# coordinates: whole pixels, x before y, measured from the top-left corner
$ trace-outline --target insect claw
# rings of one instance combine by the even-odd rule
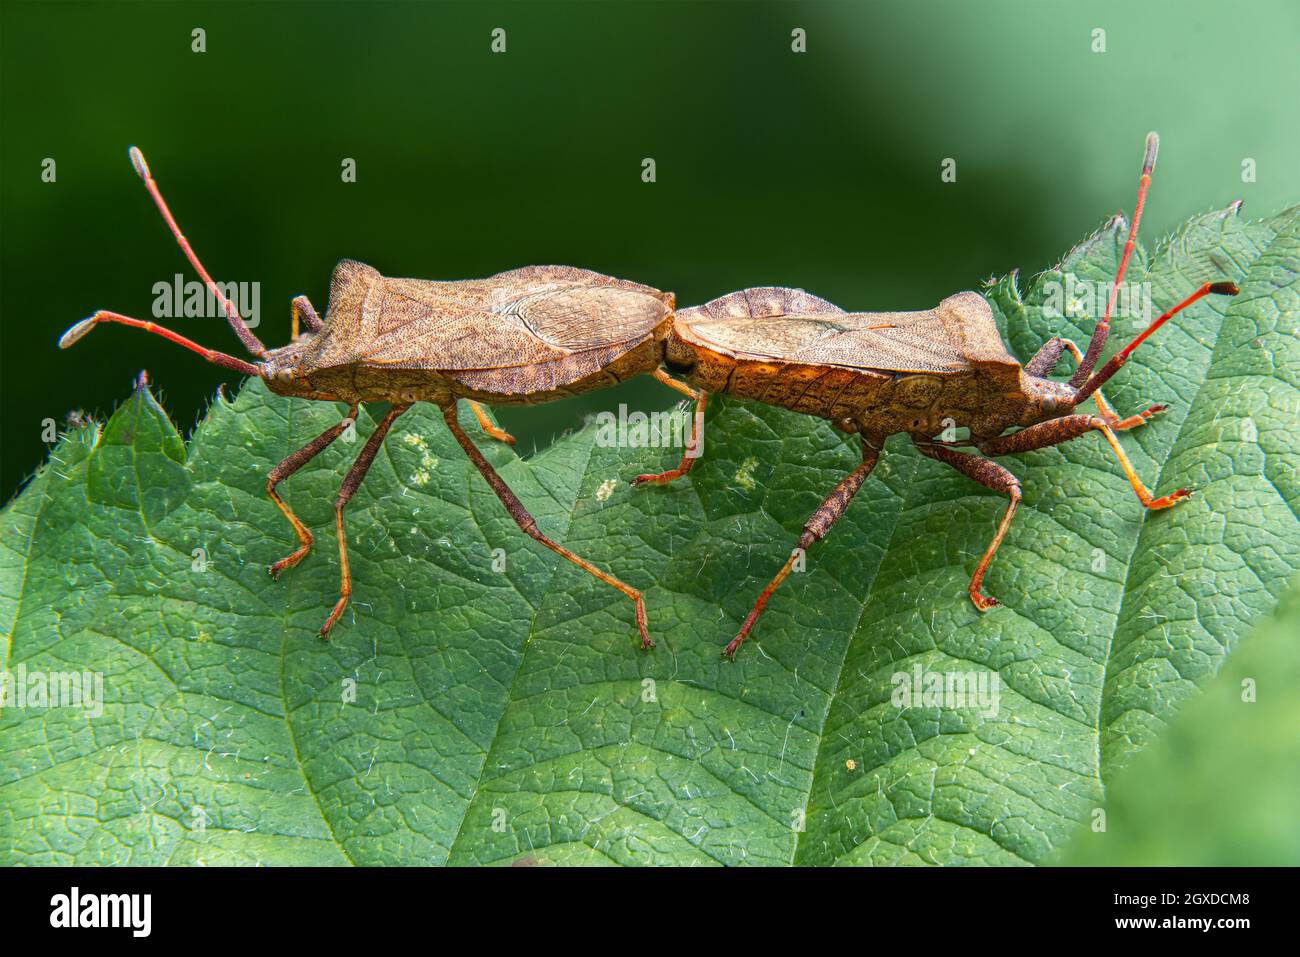
[[[482,427],[487,435],[494,440],[513,446],[518,442],[515,437],[509,433],[493,425],[489,422],[483,422]]]
[[[647,485],[656,485],[660,486],[667,485],[684,475],[686,470],[680,467],[663,473],[652,473],[639,475],[629,483],[634,487],[641,487]]]
[[[348,602],[348,595],[341,595],[333,609],[320,629],[319,636],[322,640],[328,641],[330,632],[332,628],[341,616]]]
[[[284,571],[294,568],[307,556],[313,543],[310,538],[292,553],[272,563],[268,568],[268,572],[271,578],[277,580]]]
[[[635,615],[641,641],[642,651],[648,651],[656,646],[649,636],[648,631],[648,623],[643,600],[638,592],[635,600]]]
[[[1168,495],[1151,500],[1146,507],[1151,510],[1158,510],[1171,507],[1190,498],[1195,490],[1194,488],[1180,488]]]

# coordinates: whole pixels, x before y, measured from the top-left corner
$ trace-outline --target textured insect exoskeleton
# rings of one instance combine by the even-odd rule
[[[1014,474],[987,458],[1052,446],[1091,432],[1100,432],[1115,452],[1134,490],[1147,509],[1165,509],[1190,495],[1186,488],[1155,498],[1135,473],[1115,433],[1140,425],[1166,407],[1156,404],[1133,416],[1118,417],[1097,389],[1121,367],[1136,347],[1173,315],[1208,294],[1237,294],[1231,282],[1207,283],[1152,322],[1146,330],[1094,374],[1135,239],[1157,151],[1157,136],[1148,137],[1136,209],[1104,315],[1084,352],[1065,338],[1052,338],[1023,367],[1003,345],[987,302],[975,292],[953,294],[931,310],[890,313],[849,312],[799,289],[751,288],[678,313],[666,343],[666,366],[699,389],[701,406],[710,392],[723,392],[826,418],[842,430],[860,436],[862,461],[830,494],[808,520],[798,544],[803,550],[824,536],[843,513],[876,464],[886,436],[908,432],[921,453],[952,466],[975,481],[1009,496],[1007,511],[969,581],[970,599],[983,612],[998,603],[980,590],[984,575],[1011,523],[1022,493]],[[794,565],[794,553],[763,591],[724,654],[733,657],[773,593]],[[1079,365],[1068,384],[1047,379],[1067,349]],[[636,484],[666,481],[686,473],[695,460],[688,457],[672,472],[637,477]],[[969,439],[955,443],[938,440],[948,421],[969,429]],[[1097,414],[1075,413],[1076,406],[1093,396]],[[956,452],[953,446],[970,446],[981,455]]]
[[[273,577],[301,562],[312,546],[313,536],[278,495],[275,487],[332,443],[354,422],[360,402],[380,401],[392,404],[345,477],[334,507],[341,569],[341,595],[319,631],[324,638],[342,614],[352,590],[343,517],[345,506],[363,480],[393,422],[417,400],[438,404],[454,437],[525,534],[631,598],[643,647],[651,647],[641,593],[549,539],[456,421],[457,400],[468,400],[484,429],[500,440],[514,441],[490,422],[478,404],[533,404],[607,387],[635,374],[648,373],[691,396],[695,394],[659,371],[664,338],[675,314],[673,294],[578,268],[534,265],[478,280],[447,282],[389,278],[359,262],[344,260],[333,271],[327,312],[322,320],[304,295],[292,300],[293,341],[281,348],[266,349],[213,282],[177,226],[139,150],[131,148],[131,160],[182,249],[225,312],[228,322],[257,362],[248,362],[201,346],[153,323],[102,310],[71,327],[59,342],[66,349],[100,323],[119,323],[159,334],[218,365],[263,379],[272,391],[284,396],[349,404],[348,416],[276,466],[268,475],[267,492],[294,527],[300,546],[269,567]]]

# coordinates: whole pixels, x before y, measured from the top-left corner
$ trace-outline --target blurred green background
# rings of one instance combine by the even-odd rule
[[[148,369],[180,428],[190,427],[227,373],[155,337],[109,326],[66,353],[54,344],[67,325],[101,307],[149,318],[154,284],[186,269],[125,155],[128,143],[141,145],[184,230],[218,280],[261,283],[261,336],[271,347],[287,341],[290,297],[306,292],[323,312],[331,267],[341,257],[359,258],[388,274],[453,280],[538,262],[573,264],[675,290],[682,306],[753,284],[800,285],[852,309],[923,308],[996,272],[1042,270],[1110,213],[1131,207],[1145,131],[1158,128],[1164,140],[1145,233],[1151,239],[1194,212],[1243,197],[1246,215],[1262,216],[1300,198],[1297,184],[1300,5],[1277,2],[1000,2],[527,4],[349,3],[7,3],[0,7],[0,303],[4,414],[2,497],[7,499],[43,458],[42,421],[78,408],[103,416],[125,397],[137,370]],[[574,401],[500,413],[525,450],[619,402],[665,408],[675,396],[649,380]],[[212,347],[238,353],[238,342],[219,319],[178,319],[177,330]],[[957,159],[957,182],[940,182],[943,158]],[[340,181],[344,157],[357,160],[357,183]],[[506,29],[507,52],[490,52],[490,32]],[[791,52],[792,29],[806,30],[807,53]],[[656,159],[657,183],[641,182],[644,157]],[[1258,181],[1242,183],[1242,160],[1256,160]],[[193,28],[206,30],[206,53],[191,52]],[[57,182],[41,182],[44,159],[57,161]],[[1106,53],[1093,53],[1093,29],[1106,30]]]

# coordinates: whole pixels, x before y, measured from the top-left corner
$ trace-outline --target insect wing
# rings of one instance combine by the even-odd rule
[[[379,302],[368,301],[366,310],[374,335],[358,360],[395,367],[448,370],[497,369],[533,365],[559,360],[575,353],[595,349],[615,349],[615,356],[645,340],[672,312],[660,294],[612,285],[560,285],[539,291],[511,289],[512,297],[492,310],[477,308],[442,297],[413,296],[410,281],[386,282]]]
[[[680,334],[737,357],[892,372],[937,373],[967,371],[976,365],[1002,366],[1018,370],[1018,363],[1005,351],[987,303],[975,293],[963,293],[947,298],[934,310],[888,313],[847,313],[799,290],[745,290],[678,314]],[[757,304],[746,314],[742,303]]]

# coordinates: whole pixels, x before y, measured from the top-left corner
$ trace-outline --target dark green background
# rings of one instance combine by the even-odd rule
[[[1131,207],[1144,132],[1158,128],[1164,142],[1147,221],[1151,238],[1196,211],[1244,197],[1247,215],[1261,216],[1297,199],[1298,6],[1293,2],[950,2],[775,4],[3,3],[0,186],[0,327],[3,331],[3,499],[42,461],[41,422],[77,408],[104,415],[126,395],[133,375],[147,367],[179,425],[191,425],[226,374],[156,337],[106,327],[67,353],[54,346],[63,328],[100,307],[149,318],[155,281],[168,280],[185,265],[125,158],[128,143],[141,145],[183,228],[217,279],[262,283],[260,336],[272,347],[288,340],[288,299],[306,292],[323,312],[331,266],[346,255],[393,274],[452,280],[533,263],[571,263],[674,290],[684,306],[754,283],[799,285],[855,309],[922,308],[993,273],[1044,268],[1110,213]],[[501,412],[526,449],[579,422],[584,411],[618,404],[665,407],[675,396],[649,380],[573,402]],[[180,320],[173,325],[204,344],[237,353],[239,344],[219,320]],[[508,53],[490,53],[490,30],[507,29]],[[958,160],[957,183],[940,183],[942,158]],[[808,53],[791,53],[791,28],[807,30]],[[642,158],[656,158],[658,183],[640,182]],[[356,158],[358,183],[341,183],[342,158]],[[1258,161],[1258,182],[1241,183],[1242,158]],[[207,53],[190,52],[192,28],[207,30]],[[1107,30],[1107,53],[1090,51],[1094,27]],[[57,160],[57,183],[40,182],[45,157]]]

